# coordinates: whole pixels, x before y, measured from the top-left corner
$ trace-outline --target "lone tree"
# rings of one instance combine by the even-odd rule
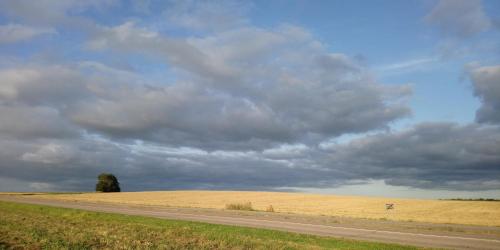
[[[98,177],[98,181],[96,185],[96,191],[99,192],[120,192],[120,188],[119,183],[117,179],[113,174],[107,173],[101,173]]]

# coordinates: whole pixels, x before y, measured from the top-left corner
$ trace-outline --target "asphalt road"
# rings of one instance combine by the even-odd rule
[[[325,225],[311,223],[296,222],[276,220],[271,217],[267,218],[249,216],[249,214],[241,215],[218,213],[217,215],[200,212],[195,212],[189,209],[176,208],[176,210],[147,207],[142,207],[121,205],[77,202],[70,202],[33,198],[25,196],[0,195],[0,200],[33,204],[44,205],[93,211],[145,216],[158,218],[204,222],[216,224],[232,225],[259,228],[263,228],[307,234],[373,241],[393,243],[426,247],[456,249],[500,249],[500,239],[485,238],[481,238],[468,235],[461,236],[453,235],[442,235],[423,233],[405,232],[382,230]]]

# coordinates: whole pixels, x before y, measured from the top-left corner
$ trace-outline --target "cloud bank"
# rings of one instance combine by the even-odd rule
[[[92,56],[75,60],[15,60],[0,66],[0,177],[16,189],[67,190],[90,190],[98,173],[104,171],[113,172],[120,178],[125,190],[180,189],[184,188],[217,189],[277,190],[284,187],[303,188],[326,188],[383,179],[387,184],[428,189],[467,190],[483,190],[500,189],[500,132],[499,127],[500,115],[500,66],[496,65],[475,68],[469,72],[474,94],[482,101],[474,123],[462,125],[443,122],[421,123],[401,131],[392,131],[391,124],[412,114],[407,102],[412,93],[411,86],[403,84],[386,84],[377,79],[371,70],[351,56],[332,52],[306,28],[287,23],[265,28],[252,25],[242,12],[209,22],[202,21],[236,6],[192,3],[177,4],[161,13],[178,29],[192,29],[195,35],[164,31],[136,20],[102,24],[85,17],[84,13],[105,9],[119,4],[112,2],[47,1],[47,6],[36,12],[29,6],[15,2],[2,2],[2,7],[10,9],[8,17],[21,24],[0,27],[3,42],[16,43],[44,34],[62,35],[70,27],[83,35],[79,49]],[[450,21],[448,12],[462,12],[463,8],[442,0],[426,19],[439,25],[470,25],[459,29],[469,35],[488,27],[481,9],[474,4],[463,22]],[[118,67],[105,58],[113,57],[153,64],[161,69],[164,77],[155,80],[140,70]],[[347,142],[336,142],[341,135],[371,133]],[[43,31],[29,28],[33,22],[51,26]],[[142,6],[142,12],[148,12],[148,6]]]

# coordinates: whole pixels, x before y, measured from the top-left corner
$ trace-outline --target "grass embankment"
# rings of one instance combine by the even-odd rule
[[[191,207],[225,209],[227,204],[245,204],[251,201],[252,209],[265,212],[271,205],[275,212],[315,215],[336,216],[403,221],[462,224],[492,226],[500,226],[500,202],[478,201],[427,200],[421,199],[403,199],[374,197],[326,195],[295,193],[269,192],[210,191],[162,191],[160,192],[134,192],[112,193],[96,193],[48,195],[37,195],[37,197],[75,201],[106,202],[129,204],[180,207]],[[393,210],[387,211],[385,207],[386,202],[395,204]]]
[[[0,249],[25,249],[153,249],[157,248],[164,249],[327,249],[418,249],[414,247],[312,236],[269,230],[180,221],[158,219],[136,216],[91,212],[79,210],[4,202],[0,202]]]

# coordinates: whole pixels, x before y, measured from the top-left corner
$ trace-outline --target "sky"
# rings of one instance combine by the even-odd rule
[[[123,191],[195,189],[284,191],[416,198],[500,198],[500,1],[480,0],[262,1],[48,0],[0,0],[0,191],[93,191],[98,173],[111,172],[118,177]]]

